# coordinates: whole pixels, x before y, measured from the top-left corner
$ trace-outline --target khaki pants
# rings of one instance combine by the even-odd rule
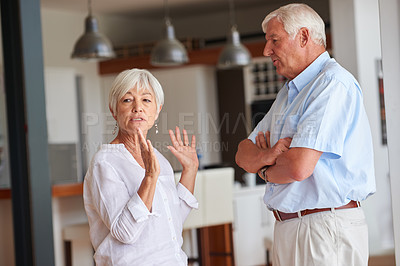
[[[275,221],[273,255],[273,266],[367,266],[369,254],[368,247],[368,230],[363,210],[360,208],[354,208],[350,209],[335,210],[306,215],[301,218],[292,219],[281,222]]]

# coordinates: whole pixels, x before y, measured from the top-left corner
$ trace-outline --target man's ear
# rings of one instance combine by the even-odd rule
[[[300,45],[303,49],[305,47],[310,40],[310,33],[308,29],[309,28],[304,27],[299,30],[300,41]]]

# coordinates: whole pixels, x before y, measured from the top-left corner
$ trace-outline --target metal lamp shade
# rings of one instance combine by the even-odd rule
[[[85,32],[78,40],[75,45],[71,58],[86,59],[109,59],[115,57],[115,54],[112,48],[111,42],[103,35],[98,31],[97,19],[90,15],[85,19]]]
[[[240,36],[235,26],[233,26],[231,30],[231,34],[227,44],[222,51],[219,57],[218,64],[218,68],[229,68],[248,65],[251,61],[251,56],[249,50],[245,46],[241,44],[240,40]]]
[[[175,38],[174,28],[170,21],[166,19],[166,37],[162,40],[157,43],[153,49],[151,53],[151,64],[155,66],[174,66],[183,64],[189,62],[187,52],[183,44]]]

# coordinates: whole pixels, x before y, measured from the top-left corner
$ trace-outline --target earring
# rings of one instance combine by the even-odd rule
[[[112,135],[115,135],[117,131],[118,127],[118,123],[116,122],[115,126],[112,132]]]
[[[155,133],[158,134],[158,132],[159,132],[157,123],[155,123]]]

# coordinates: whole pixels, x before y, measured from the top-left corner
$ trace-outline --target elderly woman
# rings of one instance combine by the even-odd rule
[[[84,203],[90,226],[90,238],[95,251],[94,259],[97,265],[187,265],[187,256],[182,250],[182,225],[192,208],[197,208],[198,204],[193,194],[198,162],[195,146],[195,137],[192,136],[190,144],[187,132],[183,130],[183,138],[178,127],[169,133],[172,143],[168,148],[177,158],[182,165],[183,169],[179,184],[175,184],[173,169],[170,164],[152,145],[150,140],[146,140],[147,133],[153,126],[162,108],[163,102],[163,93],[161,85],[153,75],[146,70],[133,69],[124,71],[118,75],[113,84],[109,96],[109,108],[119,128],[116,138],[109,144],[102,145],[99,151],[94,155],[84,181]]]

